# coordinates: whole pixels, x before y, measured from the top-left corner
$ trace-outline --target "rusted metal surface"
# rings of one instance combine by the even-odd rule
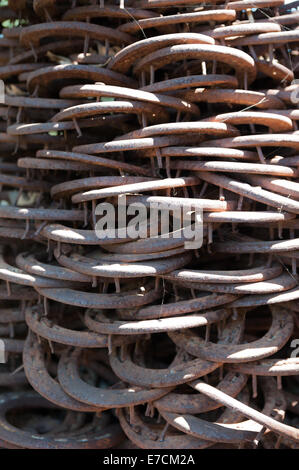
[[[206,315],[194,314],[190,314],[187,316],[176,316],[173,318],[164,318],[135,321],[120,321],[114,320],[112,323],[111,319],[102,313],[98,312],[93,313],[91,310],[86,310],[85,323],[91,330],[100,333],[105,333],[111,335],[128,335],[139,334],[158,333],[166,331],[181,330],[181,329],[204,326],[208,325],[214,322],[223,320],[229,316],[229,312],[225,310],[211,311]]]
[[[55,318],[46,316],[40,311],[32,312],[29,307],[26,311],[25,316],[26,322],[31,331],[37,334],[39,337],[44,338],[52,342],[80,348],[108,348],[109,337],[105,334],[99,335],[89,331],[81,331],[73,330],[62,327],[55,323]],[[116,345],[129,343],[135,340],[134,336],[133,338],[125,338],[124,340],[121,338],[115,342]]]
[[[227,346],[229,345],[208,344],[203,340],[190,331],[178,332],[169,333],[172,339],[178,345],[184,344],[184,348],[191,354],[204,359],[220,362],[247,362],[269,356],[275,353],[284,346],[292,334],[293,326],[292,315],[288,314],[287,310],[281,308],[272,307],[272,323],[271,327],[265,336],[258,340],[248,343],[242,343],[241,345]],[[228,330],[222,333],[223,337],[229,335],[234,326],[232,321],[232,326],[226,328]]]
[[[143,389],[139,387],[121,388],[119,390],[113,389],[108,390],[100,389],[89,384],[81,379],[78,372],[78,365],[77,361],[78,357],[78,352],[75,351],[74,353],[62,356],[59,363],[58,370],[58,375],[61,386],[71,396],[81,402],[104,408],[121,408],[127,406],[133,406],[157,399],[166,394],[171,389],[167,388],[161,388]]]
[[[131,359],[129,354],[124,353],[121,361],[117,354],[114,350],[110,356],[110,364],[115,373],[124,381],[143,387],[147,387],[152,386],[160,388],[178,385],[194,379],[207,374],[218,368],[220,364],[195,359],[187,362],[182,362],[177,365],[164,369],[152,369],[136,365]]]
[[[203,413],[220,407],[220,405],[204,395],[195,393],[193,394],[181,394],[172,392],[156,401],[155,402],[155,407],[160,411],[196,414]],[[225,376],[219,383],[217,387],[218,388],[233,397],[237,396],[247,383],[247,375],[240,373],[228,372]]]

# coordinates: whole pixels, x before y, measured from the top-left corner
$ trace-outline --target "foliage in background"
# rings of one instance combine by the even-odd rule
[[[16,27],[22,25],[28,24],[28,21],[24,19],[20,19],[12,20],[8,19],[2,22],[2,26],[6,28],[11,28]],[[8,6],[8,0],[0,0],[0,7],[7,6]]]

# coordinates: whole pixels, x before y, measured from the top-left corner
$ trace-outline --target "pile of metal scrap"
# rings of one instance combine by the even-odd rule
[[[298,2],[285,6],[283,0],[212,1],[209,5],[195,0],[10,0],[0,7],[2,30],[0,41],[0,77],[4,85],[0,113],[0,347],[5,350],[5,363],[0,365],[0,446],[4,448],[115,448],[180,449],[222,448],[299,448],[299,321],[297,260],[299,256],[299,204],[298,57],[299,53]],[[121,238],[112,228],[108,237],[98,236],[97,225],[105,207],[113,207],[120,226],[120,205],[127,209],[131,225],[138,206],[144,208],[147,221],[135,237],[127,229]],[[176,219],[188,208],[194,235],[201,210],[202,247],[192,247],[183,227],[177,228]],[[147,218],[153,205],[172,209],[168,228],[163,221],[163,212],[156,212],[157,235],[153,230],[153,221]]]

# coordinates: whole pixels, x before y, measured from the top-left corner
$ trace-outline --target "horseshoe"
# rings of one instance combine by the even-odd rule
[[[214,104],[218,104],[219,102],[227,104],[233,104],[241,106],[249,106],[256,107],[259,109],[266,109],[270,108],[277,109],[281,109],[285,107],[283,102],[278,96],[266,94],[267,93],[238,89],[211,89],[199,88],[194,91],[193,90],[176,93],[181,98],[191,102],[206,102]]]
[[[243,270],[229,270],[225,271],[215,270],[191,270],[187,269],[175,270],[169,273],[163,275],[163,278],[174,282],[179,281],[197,283],[213,283],[232,284],[237,282],[240,283],[253,283],[271,279],[281,274],[282,270],[282,266],[280,264],[276,264],[271,267],[264,265],[249,269]]]
[[[284,346],[292,334],[294,326],[292,316],[286,309],[278,309],[273,306],[271,310],[272,316],[272,324],[269,330],[264,337],[255,341],[246,344],[226,345],[221,345],[208,342],[207,343],[189,329],[182,332],[173,332],[169,333],[170,338],[179,346],[184,348],[188,353],[205,360],[220,362],[239,363],[252,361],[266,357],[274,354]]]
[[[269,211],[256,211],[258,212],[250,211],[227,211],[222,213],[218,212],[219,213],[212,212],[203,214],[203,222],[210,223],[226,223],[263,224],[274,223],[287,222],[291,219],[294,219],[295,214],[273,212]]]
[[[277,194],[258,187],[251,186],[250,184],[235,180],[219,174],[206,172],[200,172],[199,175],[200,179],[224,188],[238,194],[273,207],[275,207],[285,211],[297,214],[299,211],[299,206],[298,202]]]
[[[109,243],[104,247],[108,250],[107,251],[115,253],[136,254],[146,254],[159,252],[171,250],[180,247],[189,240],[184,233],[184,229],[180,229],[173,232],[169,232],[165,238],[166,234],[153,237],[145,238],[146,239],[141,238],[135,241],[132,241],[128,243],[120,243],[124,240],[119,238],[117,244],[112,244],[108,238]],[[203,226],[203,238],[207,236],[207,227]],[[190,227],[191,231],[195,228],[193,224]]]
[[[267,109],[267,113],[270,113],[278,115],[287,117],[292,120],[296,120],[295,121],[299,120],[299,110],[294,109],[284,110],[277,110]]]
[[[94,165],[67,161],[55,160],[54,159],[50,160],[35,158],[26,157],[18,159],[18,163],[19,167],[24,168],[45,170],[60,171],[58,170],[65,171],[86,171],[90,172],[90,171],[94,170]]]
[[[136,60],[147,55],[147,54],[158,50],[168,46],[172,46],[178,44],[200,44],[204,43],[211,44],[215,43],[214,39],[198,33],[178,33],[176,34],[168,34],[145,39],[134,43],[124,48],[116,54],[108,64],[108,69],[119,72],[127,73]]]
[[[263,187],[267,190],[277,192],[285,196],[295,198],[293,199],[299,200],[299,185],[297,182],[284,179],[269,178],[265,176],[255,175],[249,175],[245,178],[252,184]]]
[[[297,170],[288,167],[277,165],[272,165],[256,163],[248,163],[228,161],[218,161],[198,162],[194,162],[184,161],[174,165],[180,169],[191,169],[200,172],[223,172],[252,174],[273,175],[280,176],[293,177],[297,175]]]
[[[109,168],[121,169],[130,173],[134,173],[142,175],[150,176],[149,170],[138,166],[115,160],[109,158],[95,157],[91,155],[81,154],[71,152],[67,152],[54,150],[39,150],[37,153],[37,157],[47,158],[52,159],[52,158],[57,159],[69,160],[73,162],[78,162],[95,166],[103,166]],[[20,159],[17,161],[20,162]]]
[[[266,61],[261,60],[257,60],[256,63],[257,70],[265,75],[270,77],[275,81],[279,83],[283,81],[290,82],[295,79],[294,78],[294,73],[290,69],[285,66],[281,64],[275,63],[270,63]]]
[[[75,271],[68,269],[63,268],[59,266],[55,266],[48,264],[43,263],[37,260],[37,258],[33,255],[25,253],[19,253],[16,258],[16,264],[19,268],[24,270],[32,274],[57,280],[62,280],[74,282],[82,282],[89,283],[93,280],[88,276],[83,275]]]
[[[123,360],[121,361],[114,347],[109,357],[110,364],[116,375],[124,381],[134,385],[148,388],[149,387],[155,387],[160,388],[169,387],[185,383],[194,379],[205,375],[213,371],[221,365],[219,364],[208,361],[204,361],[196,359],[174,365],[170,365],[167,369],[154,369],[146,367],[142,367],[135,364],[131,358],[129,353],[125,349]]]
[[[95,334],[94,332],[86,331],[77,331],[64,328],[56,324],[50,326],[46,323],[44,318],[39,314],[33,313],[29,308],[26,312],[26,322],[31,331],[44,338],[52,342],[80,348],[109,348],[109,339],[107,335],[99,334]],[[121,345],[130,343],[139,340],[137,335],[126,338],[122,338],[116,339],[115,345]]]
[[[159,439],[159,433],[161,436],[162,428],[156,428],[152,427],[147,423],[140,419],[136,411],[135,410],[134,425],[130,424],[125,414],[125,410],[119,409],[117,412],[119,421],[124,432],[131,441],[140,448],[147,449],[201,449],[209,447],[212,443],[207,442],[182,433],[169,434],[165,435],[163,440]]]
[[[220,139],[209,141],[204,142],[204,145],[210,145],[215,146],[215,144],[220,146],[237,148],[242,146],[251,148],[252,147],[260,146],[261,147],[271,147],[276,146],[293,148],[297,150],[299,149],[299,137],[296,133],[292,133],[284,134],[281,133],[277,134],[263,134],[243,136],[239,136],[230,138]]]
[[[43,133],[64,131],[71,130],[76,130],[76,124],[72,121],[67,121],[65,122],[58,122],[60,123],[53,122],[26,124],[14,124],[7,127],[7,133],[10,135],[22,135],[39,134]],[[118,125],[124,125],[124,124],[128,117],[128,115],[112,115],[108,116],[97,117],[97,119],[88,119],[80,120],[80,129],[98,127],[105,125],[110,125],[115,128]]]
[[[234,424],[234,419],[233,423],[226,424],[227,420],[223,419],[225,412],[224,413],[217,422],[213,423],[208,422],[189,414],[179,415],[176,413],[171,413],[162,411],[161,414],[167,421],[175,427],[194,436],[204,439],[209,439],[222,442],[237,442],[237,443],[248,440],[251,441],[262,428],[262,426],[252,420],[249,420]],[[263,384],[263,390],[265,399],[265,403],[263,413],[266,416],[275,414],[275,417],[279,419],[279,414],[277,411],[278,406],[281,407],[281,402],[283,402],[283,397],[281,393],[273,393],[271,389],[272,382],[264,379]]]
[[[167,120],[167,114],[159,107],[151,104],[139,102],[139,101],[128,100],[126,101],[118,101],[90,103],[82,104],[65,109],[51,118],[52,122],[57,122],[67,120],[78,119],[112,113],[125,113],[141,115],[158,116],[163,120]],[[184,111],[190,111],[194,110],[194,105],[184,106]]]
[[[129,19],[133,17],[137,20],[158,16],[158,14],[147,10],[145,10],[127,7],[124,9],[111,5],[103,7],[99,5],[88,5],[80,7],[76,7],[66,11],[63,15],[62,18],[63,21],[74,21],[82,20],[97,18],[108,17],[109,19],[114,18]]]
[[[130,138],[134,139],[151,137],[159,135],[172,135],[190,133],[195,133],[207,135],[217,135],[221,134],[225,135],[232,134],[230,135],[238,134],[238,132],[233,126],[229,126],[224,123],[214,123],[199,121],[195,122],[184,122],[161,124],[144,127],[141,129],[135,130],[118,138],[117,140],[126,140]]]
[[[99,239],[96,234],[94,230],[87,230],[75,229],[59,224],[49,224],[40,231],[41,235],[50,240],[63,243],[83,245],[103,245],[106,249],[110,245],[112,245],[115,251],[115,244],[123,244],[124,241],[129,241],[129,236],[127,240],[118,238],[111,238]]]
[[[279,253],[290,252],[298,250],[299,244],[299,239],[294,239],[290,240],[282,240],[260,241],[257,240],[253,242],[249,241],[233,242],[226,242],[216,243],[212,245],[216,252],[228,253]]]
[[[63,64],[65,65],[47,66],[28,74],[27,85],[29,92],[33,92],[38,85],[41,90],[48,90],[50,85],[52,87],[55,80],[67,80],[71,78],[72,82],[75,78],[79,83],[83,80],[108,83],[111,85],[122,86],[130,86],[135,89],[137,85],[135,81],[119,73],[106,69],[90,65],[83,65]]]
[[[269,113],[267,109],[267,112],[250,111],[234,112],[229,113],[219,114],[208,119],[208,121],[224,122],[229,123],[234,125],[245,124],[254,124],[266,126],[274,132],[278,132],[293,131],[293,125],[291,119],[285,115],[278,113],[274,111]]]
[[[296,30],[292,31],[288,31],[272,32],[258,34],[250,36],[243,38],[239,38],[231,40],[230,43],[231,47],[237,46],[241,46],[269,44],[284,44],[292,42],[298,42],[299,38],[299,32]]]
[[[47,65],[48,64],[42,63],[34,63],[30,64],[20,64],[12,65],[0,66],[0,77],[2,80],[7,79],[16,75],[20,75],[21,73],[33,71],[37,71],[41,69]]]
[[[165,189],[170,188],[177,188],[197,185],[199,180],[195,177],[183,177],[181,178],[170,178],[162,179],[158,180],[146,181],[139,183],[117,186],[102,189],[92,190],[72,196],[72,202],[77,203],[97,199],[105,198],[109,196],[117,196],[122,194],[143,192],[144,191],[153,191]]]
[[[27,108],[46,109],[50,109],[57,108],[59,109],[67,107],[73,106],[80,103],[80,100],[56,99],[40,98],[36,98],[20,96],[15,96],[5,95],[5,104],[8,106]]]
[[[149,180],[151,178],[131,176],[101,176],[97,177],[93,177],[77,179],[77,180],[66,181],[62,183],[59,183],[51,187],[51,197],[59,199],[63,197],[69,197],[72,195],[77,193],[78,191],[96,189],[109,186],[118,186],[124,184],[130,184]],[[1,182],[1,174],[0,176],[0,184]]]
[[[119,254],[109,253],[105,252],[100,249],[96,249],[88,254],[89,257],[96,260],[99,256],[104,261],[113,262],[117,262],[132,263],[142,261],[146,261],[154,259],[162,259],[167,258],[174,255],[178,255],[186,252],[184,246],[179,248],[175,249],[157,253],[139,254]]]
[[[56,343],[83,348],[97,348],[108,347],[108,337],[105,335],[98,335],[92,332],[84,331],[78,331],[67,329],[55,324],[52,327],[47,324],[39,313],[33,313],[30,309],[26,309],[26,322],[30,329],[39,336],[40,336]]]
[[[142,8],[160,8],[171,7],[171,8],[180,6],[181,4],[184,8],[185,5],[190,6],[194,4],[197,4],[196,0],[172,0],[174,1],[168,0],[141,0],[140,5],[142,5]],[[214,3],[214,0],[213,1],[210,3]]]
[[[141,88],[142,90],[155,93],[160,92],[174,91],[191,87],[196,87],[217,86],[227,88],[234,87],[238,87],[238,83],[237,78],[231,75],[219,74],[209,74],[205,75],[195,75],[175,78],[161,81],[145,86]]]
[[[182,266],[191,260],[191,254],[188,252],[161,260],[158,259],[153,261],[134,263],[125,264],[103,261],[100,259],[96,261],[91,258],[74,254],[69,257],[62,254],[57,259],[59,263],[66,267],[87,275],[92,277],[117,278],[123,279],[128,278],[135,278],[153,276],[165,273]]]
[[[198,382],[195,386],[196,390],[223,405],[238,411],[251,420],[265,427],[278,434],[291,438],[297,442],[299,439],[299,434],[298,430],[292,427],[282,423],[248,406],[243,404],[234,398],[230,397],[225,393],[216,389],[216,388],[202,382]],[[269,391],[271,390],[269,387]]]
[[[260,294],[266,294],[286,291],[293,288],[297,285],[297,280],[287,272],[283,272],[280,276],[271,279],[267,281],[261,281],[252,283],[240,284],[239,283],[233,284],[207,284],[209,283],[204,284],[204,289],[207,291],[222,293],[226,293],[247,294],[253,295]],[[183,281],[179,284],[189,286],[196,287],[196,284],[189,284]]]
[[[299,366],[299,358],[288,358],[286,359],[269,359],[252,362],[248,364],[231,364],[230,367],[231,370],[252,375],[263,376],[289,376],[298,374]]]
[[[149,69],[150,66],[157,70],[171,62],[185,59],[210,60],[216,60],[227,64],[236,70],[238,76],[240,81],[246,73],[250,84],[255,78],[256,72],[253,59],[247,54],[242,51],[224,46],[217,46],[205,44],[189,44],[187,45],[175,45],[158,50],[147,55],[138,61],[133,70],[133,74],[138,74]]]
[[[267,96],[276,97],[286,104],[290,106],[292,106],[292,92],[296,89],[296,85],[292,86],[293,85],[289,86],[284,89],[269,89],[265,92]]]
[[[258,8],[277,7],[281,5],[283,5],[283,0],[258,0],[254,1],[250,0],[241,0],[243,1],[238,1],[228,2],[226,6],[228,7],[226,8],[233,8],[237,11],[240,11],[246,9]],[[273,19],[269,18],[269,21]]]
[[[134,100],[134,104],[138,100],[155,105],[172,108],[184,112],[191,112],[197,115],[201,112],[197,106],[171,96],[151,93],[143,90],[133,90],[130,88],[93,84],[90,85],[81,85],[65,87],[60,92],[61,98],[71,96],[69,97],[87,98],[91,97],[96,98],[106,97],[123,98],[130,100]],[[144,108],[146,113],[154,113],[156,108],[148,106]],[[158,107],[156,111],[159,109],[159,114],[161,111]],[[119,101],[116,102],[120,105]]]
[[[264,305],[273,305],[277,303],[289,302],[290,301],[299,299],[299,290],[297,287],[282,293],[267,294],[253,295],[255,296],[249,295],[244,296],[240,299],[235,300],[230,306],[234,308],[243,307],[252,307]]]
[[[22,208],[14,206],[5,206],[0,208],[0,216],[4,218],[14,219],[21,220],[45,220],[50,221],[54,220],[73,221],[84,221],[84,215],[83,211],[77,210],[50,209],[28,208]]]
[[[204,211],[226,212],[236,207],[235,201],[229,200],[224,201],[218,200],[208,199],[181,197],[153,196],[132,196],[128,195],[126,200],[130,203],[142,203],[145,207],[150,208],[152,204],[158,203],[160,207],[173,208],[184,207],[191,208],[198,208]]]
[[[278,24],[266,22],[253,22],[255,23],[239,24],[235,24],[227,26],[215,27],[214,29],[203,32],[203,34],[207,34],[215,39],[223,39],[240,36],[244,36],[262,33],[273,32],[280,32],[282,28]]]
[[[4,258],[4,247],[0,245],[0,279],[5,281],[32,287],[36,286],[45,287],[57,287],[62,285],[69,286],[71,284],[67,281],[63,281],[51,279],[47,279],[39,276],[33,275],[28,274],[22,270],[11,265],[7,264]]]
[[[212,423],[189,414],[177,415],[179,414],[162,411],[161,412],[162,417],[170,424],[176,428],[191,435],[191,436],[213,442],[236,443],[253,441],[256,436],[256,431],[252,431],[251,429],[244,429],[240,430],[238,424],[232,424]]]
[[[23,354],[23,363],[26,376],[31,386],[41,395],[47,400],[58,406],[76,411],[85,412],[95,412],[99,411],[99,408],[86,405],[80,402],[75,400],[65,393],[58,382],[51,377],[46,367],[43,348],[41,344],[33,339],[37,339],[31,330],[25,342]]]
[[[236,300],[236,296],[231,294],[225,294],[221,295],[213,294],[208,294],[195,298],[159,305],[153,305],[141,308],[134,312],[131,312],[123,310],[118,310],[118,314],[121,319],[130,320],[149,320],[158,318],[159,319],[182,315],[186,313],[197,312],[210,309],[228,304]],[[215,311],[202,313],[203,319],[203,324],[220,321],[225,315],[225,310],[221,309]]]
[[[158,137],[154,137],[134,139],[123,139],[115,140],[110,142],[85,145],[81,145],[73,147],[73,152],[84,152],[93,154],[104,153],[119,152],[133,150],[137,150],[150,149],[171,146],[169,145],[185,144],[189,144],[193,142],[198,144],[203,138],[195,133],[196,134],[184,136],[174,135]]]
[[[157,17],[151,18],[140,19],[137,23],[132,21],[124,24],[118,27],[119,31],[132,34],[136,33],[140,28],[144,29],[151,28],[156,28],[158,29],[166,26],[167,25],[178,25],[181,23],[186,23],[190,24],[195,23],[205,23],[211,21],[219,22],[232,21],[235,19],[236,15],[234,10],[223,9],[221,10],[213,10],[194,12],[177,14]]]
[[[255,152],[246,150],[234,149],[223,148],[215,147],[200,147],[196,146],[188,147],[179,146],[175,147],[169,146],[171,147],[165,147],[160,149],[161,157],[207,157],[214,158],[212,157],[223,158],[230,158],[253,161],[258,161],[258,156]],[[186,165],[197,164],[194,162],[187,162],[181,161],[175,162],[171,161],[170,163],[171,167],[176,167],[179,169],[179,165]],[[145,153],[144,156],[148,156]]]

